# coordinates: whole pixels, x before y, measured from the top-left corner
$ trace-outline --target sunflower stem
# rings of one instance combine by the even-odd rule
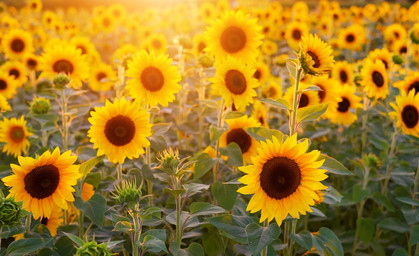
[[[153,204],[153,195],[152,197],[153,191],[153,185],[151,181],[147,180],[147,187],[148,195],[151,195],[148,197],[149,205],[152,206]],[[149,166],[150,166],[151,162],[151,150],[149,145],[146,149],[146,159],[145,157],[146,165]],[[149,112],[150,108],[149,104],[147,104],[146,107],[147,112]],[[152,124],[153,120],[152,122],[152,115],[150,115],[150,123]]]
[[[122,165],[123,164],[119,163],[117,165],[117,178],[118,182],[122,182],[122,171],[123,167],[122,169]]]
[[[290,239],[290,243],[288,251],[288,255],[291,256],[293,255],[294,240],[292,239]],[[295,234],[296,231],[297,219],[293,219],[292,222],[291,230],[291,234]]]
[[[418,161],[418,166],[416,172],[415,180],[414,181],[414,185],[413,196],[412,196],[414,200],[416,200],[416,196],[418,192],[419,178],[419,159]],[[415,206],[412,207],[415,209]]]
[[[361,155],[362,155],[365,149],[366,145],[367,125],[368,118],[369,100],[366,93],[364,94],[363,103],[363,109],[362,126],[361,146]]]
[[[60,92],[62,107],[62,116],[63,134],[63,149],[65,153],[67,150],[67,139],[68,135],[67,118],[66,116],[67,112],[67,106],[65,96],[65,89],[61,89]]]
[[[261,252],[261,256],[267,256],[268,246],[267,246],[263,248]],[[269,226],[269,222],[268,219],[266,219],[263,224],[265,224],[262,226],[267,227]]]
[[[26,233],[30,231],[31,221],[31,214],[30,214],[26,216],[26,224],[25,222],[26,226],[26,231],[25,231]]]
[[[175,198],[176,202],[176,241],[180,248],[181,244],[182,237],[181,234],[180,215],[181,209],[181,200],[182,200],[180,195],[179,195]]]
[[[198,94],[199,102],[202,102],[205,98],[205,75],[203,67],[201,66],[199,70],[200,84],[199,83]],[[203,132],[204,120],[201,114],[198,116],[199,120],[199,135],[198,148],[201,149],[202,147],[203,142],[205,134],[206,133]]]
[[[293,99],[292,112],[290,115],[290,126],[289,128],[290,132],[290,136],[292,136],[297,130],[297,112],[299,99],[298,94],[300,81],[301,77],[302,69],[300,66],[298,66],[296,72],[295,83],[293,95]]]
[[[216,143],[215,156],[216,154],[217,161],[213,168],[213,177],[214,183],[216,183],[218,174],[217,175],[220,160],[219,147],[219,138],[218,138]],[[218,119],[217,128],[221,128],[222,126],[222,118],[224,107],[224,100],[222,100],[220,108],[218,114]]]
[[[390,161],[394,154],[395,149],[396,145],[397,137],[398,133],[398,129],[395,123],[394,124],[394,132],[392,136],[392,139],[390,148],[388,156],[388,159],[389,161],[386,168],[386,176],[385,180],[384,185],[382,188],[382,191],[381,191],[384,196],[386,195],[389,183],[391,176],[391,166]]]
[[[80,211],[79,218],[79,238],[83,240],[84,234],[84,215],[82,211]]]
[[[288,246],[289,238],[289,222],[285,222],[284,225],[284,244],[287,244]],[[284,253],[284,255],[287,255],[287,253],[286,253],[288,249],[286,247],[285,251],[286,250]]]

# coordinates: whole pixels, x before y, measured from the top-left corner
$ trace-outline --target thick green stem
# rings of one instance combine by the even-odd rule
[[[398,132],[396,125],[394,125],[394,132],[392,138],[391,144],[388,156],[388,163],[386,169],[386,175],[384,185],[382,188],[382,195],[386,195],[389,183],[391,176],[391,159],[393,156],[395,150]]]
[[[67,105],[65,97],[65,89],[61,89],[60,92],[62,107],[62,116],[63,134],[63,150],[66,151],[67,151],[67,139],[68,135],[67,118]]]
[[[293,102],[292,109],[290,115],[290,126],[289,128],[290,132],[290,136],[292,136],[297,130],[297,111],[299,103],[299,98],[298,94],[300,81],[302,72],[302,68],[299,66],[298,65],[296,72],[295,82],[293,94]]]
[[[418,167],[417,167],[415,179],[414,184],[414,188],[412,197],[415,201],[416,200],[418,191],[419,181],[419,160],[418,162]],[[414,208],[416,207],[414,206],[413,206]]]
[[[294,240],[292,239],[291,238],[290,243],[288,250],[288,255],[291,256],[293,255]],[[294,219],[292,220],[291,233],[291,234],[295,234],[296,230],[297,221],[298,220]]]
[[[122,182],[122,171],[123,167],[122,169],[122,165],[123,164],[119,163],[117,165],[117,178],[118,182]]]
[[[288,244],[289,240],[289,222],[285,222],[283,226],[284,226],[284,244]]]
[[[25,222],[26,226],[26,231],[25,231],[26,233],[30,231],[31,221],[31,214],[30,214],[26,216],[26,224]]]
[[[215,154],[217,158],[217,161],[213,168],[213,177],[214,183],[217,182],[218,170],[220,160],[219,147],[219,139],[217,139],[215,151]],[[218,115],[218,120],[217,127],[220,128],[222,127],[222,119],[224,108],[224,100],[222,100]]]
[[[79,238],[83,240],[84,240],[84,215],[82,211],[80,211],[79,218]]]
[[[267,256],[268,250],[268,246],[266,246],[266,248],[265,246],[261,252],[261,256]],[[264,227],[268,227],[269,225],[269,221],[266,219],[264,222]]]
[[[180,216],[181,210],[181,201],[182,199],[180,195],[175,198],[176,202],[176,241],[180,248],[181,244],[182,236],[181,231],[180,218],[182,217]]]
[[[134,232],[132,244],[132,255],[134,256],[138,256],[139,254],[139,249],[137,243],[139,240],[139,239],[141,232],[141,226],[138,220],[138,213],[136,209],[132,215],[134,227]]]
[[[148,196],[149,205],[152,206],[153,204],[153,183],[149,180],[147,180],[147,189],[149,197]],[[146,150],[146,164],[149,166],[151,162],[150,149],[150,147],[147,147]]]
[[[362,124],[362,128],[361,147],[361,156],[365,150],[366,144],[367,126],[368,116],[369,100],[366,93],[365,94],[363,100],[363,111]]]

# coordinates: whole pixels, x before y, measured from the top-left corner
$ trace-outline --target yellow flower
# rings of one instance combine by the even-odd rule
[[[315,75],[328,73],[332,70],[334,63],[331,47],[324,42],[316,35],[311,34],[307,37],[303,36],[300,45],[299,59],[303,69],[306,74]]]
[[[17,157],[23,154],[26,154],[27,149],[30,145],[28,137],[34,134],[28,131],[26,125],[26,121],[22,115],[20,119],[12,118],[10,120],[6,118],[1,122],[0,131],[0,142],[7,143],[3,147],[3,152],[5,152],[9,155],[13,155]]]
[[[82,194],[82,198],[84,201],[88,201],[94,194],[95,193],[93,185],[92,185],[88,183],[84,183],[83,185]]]
[[[11,107],[8,102],[6,98],[1,94],[0,95],[0,112],[4,112],[12,110],[11,109]]]
[[[89,79],[89,83],[88,84],[91,89],[95,91],[107,91],[111,90],[117,79],[116,73],[115,72],[110,65],[108,65],[102,62],[99,62],[91,68]]]
[[[17,82],[13,79],[15,78],[11,76],[7,73],[2,70],[0,70],[0,94],[4,96],[7,99],[9,99],[13,97],[16,93],[16,89],[18,86]]]
[[[246,186],[239,188],[238,192],[242,194],[254,194],[249,202],[246,210],[252,213],[261,211],[260,223],[266,220],[270,221],[275,219],[279,227],[289,213],[293,218],[299,218],[300,213],[305,214],[312,211],[310,206],[314,205],[316,200],[318,201],[319,197],[316,192],[328,188],[320,182],[328,177],[325,173],[325,169],[319,169],[322,165],[324,161],[316,161],[321,153],[316,150],[306,153],[309,146],[308,139],[298,144],[296,134],[283,141],[279,140],[275,137],[265,142],[261,142],[256,156],[252,157],[253,165],[238,167],[245,175],[238,180]]]
[[[415,93],[412,89],[408,94],[404,91],[401,91],[401,95],[396,97],[396,104],[390,102],[390,104],[395,111],[388,114],[393,118],[397,120],[397,126],[402,128],[402,131],[407,134],[414,136],[419,137],[419,94],[415,94]]]
[[[357,120],[357,115],[354,113],[357,108],[362,108],[362,104],[360,103],[361,99],[360,97],[355,95],[356,87],[351,86],[347,85],[342,85],[337,91],[337,96],[342,99],[340,100],[333,110],[333,106],[328,107],[328,111],[330,108],[330,112],[327,117],[331,120],[330,121],[336,124],[350,125]]]
[[[19,61],[8,61],[1,66],[1,70],[2,70],[9,74],[9,76],[13,77],[14,81],[15,81],[17,86],[20,87],[24,85],[27,81],[28,74],[27,73],[24,63]]]
[[[48,151],[44,152],[41,156],[37,156],[35,159],[30,157],[18,157],[19,165],[11,164],[13,174],[2,179],[5,185],[11,187],[9,196],[13,196],[18,201],[23,201],[23,208],[33,213],[34,220],[42,217],[50,218],[54,208],[59,207],[63,209],[67,209],[67,201],[75,201],[72,192],[76,191],[72,186],[76,185],[77,180],[80,176],[79,171],[79,166],[72,164],[77,160],[77,156],[71,156],[71,150],[61,154],[58,147],[52,152]]]
[[[30,33],[19,29],[13,29],[8,32],[4,36],[1,41],[5,54],[8,58],[15,59],[19,59],[28,54],[32,53],[34,49],[33,48],[32,37]]]
[[[354,80],[354,77],[352,65],[346,61],[339,61],[335,63],[332,73],[333,78],[338,81],[339,81],[341,85],[352,85]]]
[[[405,79],[394,84],[395,87],[399,88],[400,91],[404,91],[407,95],[410,91],[415,91],[415,95],[419,93],[419,72],[417,71],[412,71],[414,72],[409,72],[409,74],[404,78]]]
[[[364,27],[360,25],[356,24],[354,24],[350,26],[339,31],[338,36],[339,44],[340,48],[345,49],[349,49],[357,51],[361,49],[366,40],[366,31]]]
[[[378,60],[374,62],[368,59],[367,59],[361,71],[361,75],[362,79],[361,83],[364,87],[364,91],[368,93],[368,97],[375,98],[375,99],[384,98],[389,94],[388,85],[388,75],[384,65],[382,61]]]
[[[293,21],[294,22],[291,22],[287,25],[285,37],[288,43],[288,44],[292,49],[297,50],[301,41],[303,37],[306,37],[309,33],[309,29],[306,23]]]
[[[58,227],[63,223],[63,218],[62,220],[63,214],[63,213],[62,209],[56,207],[52,208],[52,209],[50,217],[43,217],[41,220],[41,224],[45,225],[48,229],[50,232],[52,237],[54,237],[56,236]]]

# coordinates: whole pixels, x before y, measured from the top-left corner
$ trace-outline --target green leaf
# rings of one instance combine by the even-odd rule
[[[274,136],[280,141],[282,141],[284,135],[278,130],[270,129],[263,127],[252,127],[250,128],[244,128],[245,131],[251,136],[259,142],[261,141],[272,140],[273,135]]]
[[[308,231],[303,231],[297,234],[291,234],[291,239],[292,239],[298,244],[304,248],[308,250],[311,250],[313,242],[311,233]]]
[[[247,243],[247,237],[245,227],[249,224],[254,222],[253,219],[247,216],[223,215],[225,216],[219,216],[206,219],[209,222],[220,230],[224,232],[223,235],[237,242],[245,244]]]
[[[408,197],[396,197],[397,200],[406,204],[413,206],[419,206],[419,201]]]
[[[255,223],[251,223],[246,226],[245,232],[246,230],[248,244],[252,251],[253,255],[258,255],[264,248],[270,244],[279,237],[280,233],[280,228],[275,224],[277,223],[272,224],[267,227],[261,227],[259,224]]]
[[[195,194],[200,193],[205,190],[208,190],[209,186],[210,185],[195,183],[184,184],[183,186],[186,191],[186,193],[190,196],[194,195]]]
[[[97,156],[87,161],[82,163],[80,166],[80,172],[82,175],[82,177],[85,177],[90,171],[94,166],[104,159],[105,155],[101,155],[103,156]]]
[[[204,256],[204,251],[201,245],[195,242],[191,243],[188,248],[184,249],[181,249],[178,244],[174,241],[170,243],[170,250],[173,256]]]
[[[286,99],[279,98],[275,100],[274,100],[270,98],[259,98],[259,101],[269,104],[281,109],[287,109],[287,111],[290,107],[288,101],[284,100]]]
[[[322,91],[324,90],[319,87],[320,86],[313,85],[311,85],[309,86],[304,89],[299,91],[299,93],[307,91]]]
[[[148,138],[150,142],[150,148],[155,151],[160,152],[158,151],[162,151],[167,148],[167,145],[166,140],[164,136],[151,136],[153,137],[148,137]]]
[[[357,203],[358,203],[365,199],[368,195],[368,190],[363,190],[359,184],[357,184],[353,187],[352,196],[352,200]]]
[[[211,170],[218,160],[216,159],[211,158],[207,153],[200,153],[197,158],[197,162],[195,163],[194,172],[194,179],[198,179],[205,175],[207,172]]]
[[[407,224],[402,222],[400,219],[395,218],[391,217],[392,218],[386,218],[379,222],[378,225],[380,228],[393,231],[400,233],[402,233],[409,232],[410,230]]]
[[[172,125],[172,123],[154,123],[152,127],[152,132],[153,136],[164,136],[171,127]]]
[[[343,256],[344,254],[342,244],[338,237],[334,234],[334,232],[327,228],[323,227],[319,230],[318,234],[314,234],[313,236],[320,240],[323,247],[325,248],[320,248],[325,251],[326,255]],[[322,246],[319,246],[320,243],[317,243],[317,240],[316,243],[317,247],[315,246],[316,249],[318,249]]]
[[[166,239],[166,230],[162,229],[153,229],[145,232],[140,235],[140,241],[143,241],[145,236],[150,235],[155,237],[163,241],[167,240]]]
[[[221,127],[223,128],[219,128],[217,127],[212,125],[210,128],[210,138],[211,144],[213,144],[220,138],[223,133],[227,131],[227,128]]]
[[[297,70],[297,63],[296,63],[292,61],[287,61],[286,64],[287,69],[289,73],[290,77],[291,78],[295,79],[295,77]]]
[[[408,251],[407,253],[406,249],[402,248],[399,248],[395,250],[392,254],[392,256],[409,256]]]
[[[238,195],[237,191],[238,187],[238,185],[232,184],[223,184],[219,182],[215,182],[211,187],[211,191],[213,196],[214,196],[217,201],[218,205],[219,205],[228,211],[232,210],[236,201]]]
[[[329,187],[326,192],[325,190],[324,200],[323,202],[327,204],[333,204],[340,203],[343,197],[340,193],[333,188],[334,187],[329,186]]]
[[[377,203],[378,204],[386,207],[386,209],[390,212],[394,212],[395,209],[391,203],[391,201],[386,197],[379,192],[378,191],[374,193],[372,197]]]
[[[76,250],[71,239],[66,236],[61,236],[55,243],[55,247],[57,251],[60,256],[72,256],[74,255]]]
[[[239,118],[246,115],[246,114],[243,113],[238,111],[231,111],[227,113],[224,117],[224,119],[232,119]]]
[[[104,220],[104,215],[106,211],[106,200],[102,195],[95,193],[90,200],[86,202],[82,200],[82,198],[78,196],[76,196],[74,203],[75,206],[81,211],[96,225],[100,227],[101,227]]]
[[[154,236],[150,235],[146,235],[141,243],[145,250],[153,253],[157,253],[161,251],[168,253],[168,251],[166,247],[165,242]]]
[[[356,231],[360,239],[364,244],[368,244],[368,243],[372,238],[375,231],[375,224],[373,219],[371,218],[360,218],[362,219],[358,219],[356,223],[357,225],[357,229]]]
[[[207,203],[203,202],[193,202],[190,207],[190,211],[193,216],[211,215],[213,214],[226,213],[226,211],[224,208]]]
[[[349,170],[338,161],[335,159],[331,157],[324,154],[321,154],[317,160],[318,161],[325,159],[325,161],[322,166],[321,168],[323,168],[327,170],[331,173],[339,175],[354,175]]]
[[[100,172],[94,172],[92,173],[88,173],[84,181],[86,183],[88,183],[92,185],[97,188],[99,185],[101,181],[102,177]]]
[[[24,238],[26,239],[21,239],[13,242],[8,246],[6,254],[9,256],[19,256],[34,252],[38,250],[46,247],[50,247],[52,245],[53,239],[51,238],[47,239],[35,238]]]
[[[237,143],[233,142],[231,143],[229,143],[226,147],[222,148],[220,148],[220,153],[223,155],[228,156],[228,165],[233,166],[242,166],[243,164],[243,159],[242,152],[240,148]]]
[[[130,222],[126,221],[119,221],[114,225],[114,229],[111,231],[117,231],[121,232],[130,233],[134,231]]]
[[[314,105],[306,107],[300,108],[298,109],[297,114],[297,119],[298,123],[300,123],[306,121],[310,121],[315,120],[320,117],[323,113],[325,113],[328,107],[328,104],[320,104],[318,105]]]
[[[419,241],[419,225],[415,225],[412,227],[411,236],[411,244],[414,245],[418,243]]]
[[[70,239],[79,247],[81,247],[84,243],[84,241],[80,238],[79,237],[69,233],[65,232],[62,232]]]

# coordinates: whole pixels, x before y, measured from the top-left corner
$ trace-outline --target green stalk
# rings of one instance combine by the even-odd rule
[[[290,115],[290,126],[289,128],[290,132],[290,136],[292,136],[297,130],[297,111],[299,103],[299,99],[298,94],[300,81],[301,77],[302,69],[300,66],[298,66],[296,72],[295,84],[293,94],[293,102],[292,109]]]
[[[181,210],[181,196],[179,195],[175,198],[176,204],[176,241],[180,248],[181,244],[182,237],[181,232],[180,218],[181,218],[180,214]]]
[[[296,230],[297,219],[293,219],[292,222],[291,230],[291,234],[295,234]],[[291,256],[293,255],[293,251],[294,241],[292,238],[290,241],[290,245],[288,251],[288,255]]]
[[[31,214],[30,214],[26,216],[26,224],[25,222],[26,226],[26,231],[24,232],[28,232],[30,231],[31,221]]]
[[[123,164],[119,163],[117,165],[117,179],[120,183],[122,180],[122,171],[123,167],[122,169],[122,165]]]
[[[219,139],[217,139],[215,151],[215,156],[216,154],[217,161],[213,168],[213,177],[214,183],[217,182],[217,175],[219,164],[220,159],[219,148]],[[222,100],[218,115],[218,120],[217,127],[220,128],[222,127],[222,119],[224,108],[224,100]]]
[[[67,106],[66,102],[64,89],[61,89],[60,92],[62,107],[62,116],[63,134],[63,148],[64,152],[67,151],[67,139],[68,135],[67,118],[66,116],[67,112]]]
[[[366,93],[365,92],[363,99],[363,112],[362,123],[362,128],[361,147],[361,156],[365,150],[366,144],[367,126],[368,116],[369,100]]]
[[[198,96],[199,102],[202,102],[205,98],[205,76],[204,72],[203,67],[200,67],[199,72],[200,82],[198,90]],[[203,117],[200,114],[198,117],[199,129],[198,148],[201,149],[202,147],[203,142],[205,134],[203,131],[204,121]]]
[[[84,215],[82,211],[80,211],[79,218],[79,238],[83,240],[85,239],[83,239],[84,233]]]
[[[268,248],[268,246],[266,246],[266,248],[265,246],[261,252],[261,256],[267,256]],[[264,227],[268,227],[269,225],[269,221],[266,219],[264,222]]]
[[[150,196],[148,197],[149,205],[152,206],[153,204],[153,196],[151,196],[153,193],[153,185],[151,181],[147,180],[147,189],[148,193]],[[149,145],[146,149],[146,156],[145,161],[146,165],[150,166],[151,162],[151,156],[150,147]],[[147,113],[148,112],[149,112],[150,107],[148,103],[146,106]],[[150,115],[150,122],[152,125],[153,120],[152,115]]]
[[[394,132],[392,136],[392,139],[390,148],[388,156],[389,162],[387,165],[386,172],[386,176],[385,180],[384,185],[381,192],[385,196],[387,192],[388,187],[391,176],[391,168],[390,159],[393,157],[396,145],[396,142],[398,133],[398,129],[395,123],[394,125]]]

